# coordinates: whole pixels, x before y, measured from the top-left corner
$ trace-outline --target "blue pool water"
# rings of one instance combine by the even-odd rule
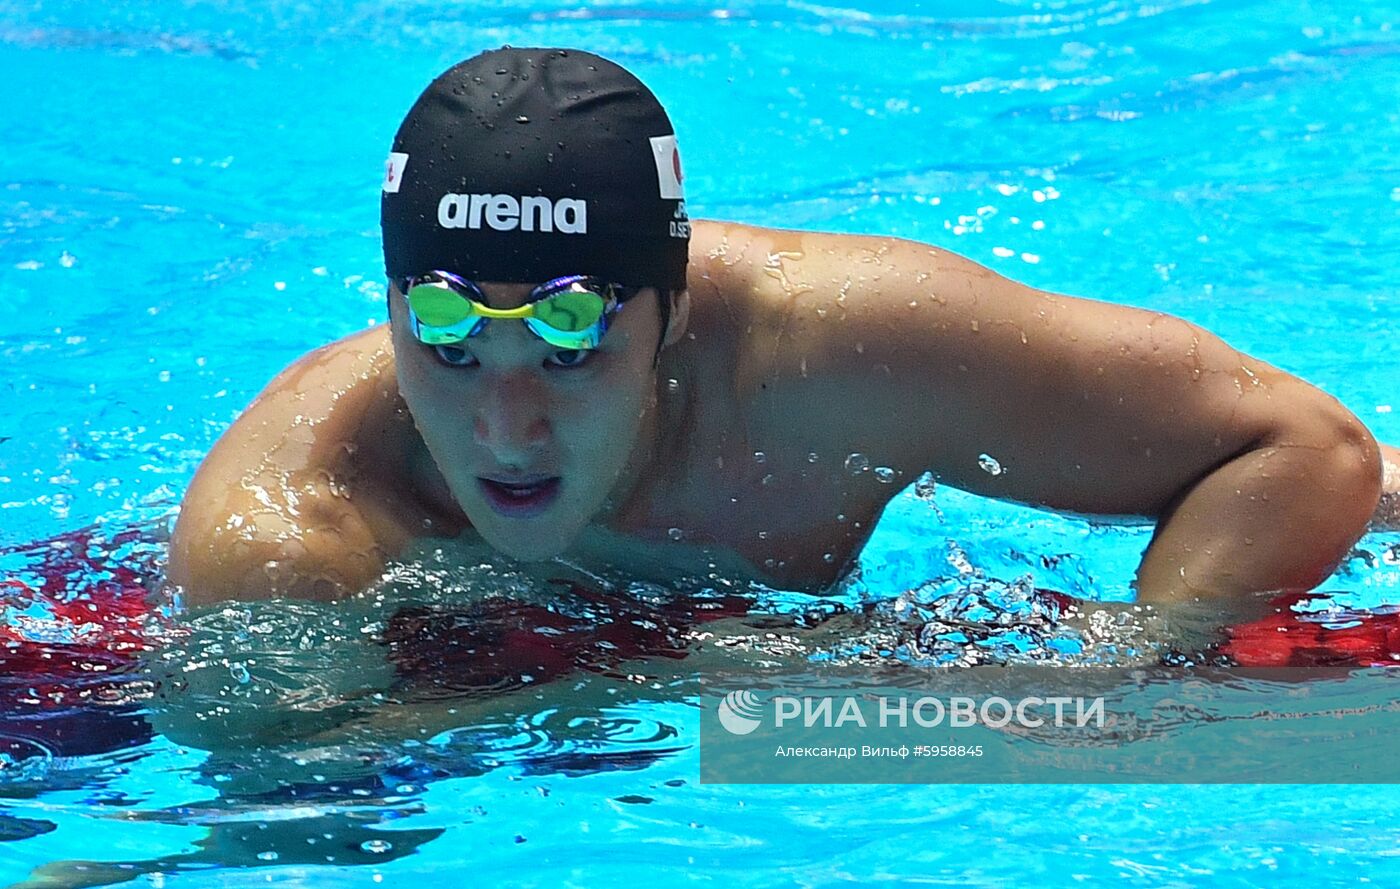
[[[678,129],[691,215],[776,226],[897,235],[941,245],[1036,287],[1174,312],[1334,394],[1386,441],[1400,441],[1400,169],[1391,147],[1400,142],[1400,3],[1247,2],[755,3],[175,3],[1,2],[0,278],[8,307],[0,318],[0,576],[38,583],[54,537],[89,528],[78,557],[56,568],[79,601],[122,565],[144,579],[159,576],[163,528],[203,453],[275,372],[309,349],[383,319],[377,195],[387,146],[403,112],[433,76],[460,58],[503,44],[581,46],[627,65],[657,92]],[[12,746],[0,774],[0,881],[48,885],[438,885],[605,885],[624,880],[814,886],[896,880],[979,886],[1105,881],[1144,886],[1395,883],[1400,795],[1388,786],[767,787],[699,785],[693,668],[687,660],[645,665],[645,681],[586,672],[545,688],[492,696],[386,689],[370,638],[405,603],[437,604],[501,575],[418,564],[377,596],[339,608],[283,602],[172,620],[192,625],[68,726],[112,739],[132,711],[155,730],[72,756],[54,742]],[[1091,598],[1122,599],[1150,529],[1106,527],[938,491],[937,507],[906,493],[885,518],[863,560],[860,594],[875,600],[956,573],[953,552],[999,583],[1021,578]],[[1395,535],[1371,535],[1325,588],[1364,608],[1400,603]],[[5,620],[37,633],[33,610],[9,601]]]

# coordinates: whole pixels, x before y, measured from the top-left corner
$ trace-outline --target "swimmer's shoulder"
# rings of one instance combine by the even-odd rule
[[[734,402],[759,425],[789,425],[788,410],[774,411],[774,407],[806,400],[823,412],[844,395],[840,384],[853,368],[871,365],[863,356],[864,346],[887,334],[891,321],[903,322],[909,311],[898,280],[906,276],[897,264],[912,249],[943,258],[943,250],[890,237],[773,228],[725,221],[696,220],[692,226],[689,279],[692,331],[702,331],[711,344],[704,351],[721,353],[734,385]],[[889,307],[898,302],[905,314],[891,319]]]
[[[742,414],[762,386],[773,359],[783,321],[783,311],[779,274],[798,252],[793,242],[803,234],[727,221],[696,220],[692,223],[689,258],[688,281],[690,304],[688,341],[675,354],[687,367],[703,366],[708,379],[707,388],[712,397],[718,394],[713,382],[726,379],[731,386],[726,390],[732,407]]]
[[[460,532],[452,504],[428,495],[436,474],[398,394],[387,327],[381,324],[307,353],[275,377],[211,449],[187,490],[171,544],[169,578],[182,588],[189,604],[277,596],[333,599],[361,590],[381,575],[385,563],[417,535]]]

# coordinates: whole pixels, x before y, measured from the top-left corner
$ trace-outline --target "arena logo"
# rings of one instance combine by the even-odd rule
[[[567,234],[583,234],[587,232],[587,200],[569,198],[553,199],[542,196],[526,196],[518,197],[502,194],[463,194],[447,193],[441,198],[438,209],[438,222],[444,228],[460,228],[479,229],[485,226],[497,231],[532,231],[549,232],[556,231]]]

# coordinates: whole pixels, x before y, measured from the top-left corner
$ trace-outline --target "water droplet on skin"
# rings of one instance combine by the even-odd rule
[[[895,480],[896,474],[892,468],[886,467],[878,467],[873,471],[878,481],[883,484],[890,484]]]
[[[668,530],[668,536],[671,541],[679,541],[683,538],[683,533],[681,529],[676,527],[673,527]]]
[[[754,458],[755,462],[759,464],[763,464],[766,460],[766,456],[764,452],[760,451],[756,451],[754,454]]]
[[[775,477],[771,474],[767,474],[762,478],[761,484],[766,485],[770,485]]]
[[[530,122],[530,118],[524,115],[520,115],[515,118],[515,122],[522,124],[527,124]]]
[[[845,461],[845,467],[848,472],[854,475],[867,471],[870,467],[870,462],[867,456],[857,452],[849,455]]]
[[[360,847],[363,851],[371,853],[380,854],[385,853],[392,850],[393,846],[390,842],[378,839],[372,839],[362,843]]]
[[[775,564],[775,560],[771,558],[767,558],[764,563],[765,568],[773,568]]]
[[[847,521],[847,516],[843,513],[836,515],[837,523],[843,523]]]
[[[914,489],[915,496],[922,500],[928,501],[932,501],[935,495],[935,490],[936,486],[934,477],[932,473],[926,471],[918,477],[915,482]]]
[[[680,387],[680,382],[676,379],[672,378],[667,380],[666,385],[668,391],[673,393],[678,391]]]
[[[1003,468],[997,460],[991,456],[985,453],[978,456],[978,463],[981,469],[994,476],[998,476],[1003,473]]]
[[[833,553],[827,552],[829,553],[824,553],[822,558],[824,562],[829,564],[834,562],[834,557]]]
[[[807,459],[809,463],[816,463],[818,460],[818,454],[814,452],[809,452]]]
[[[764,531],[759,531],[758,534],[759,539],[764,539],[765,541],[768,537],[768,533],[765,529]]]

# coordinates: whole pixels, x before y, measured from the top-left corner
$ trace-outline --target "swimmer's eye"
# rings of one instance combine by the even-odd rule
[[[438,360],[444,364],[456,367],[467,367],[474,366],[477,362],[474,356],[468,351],[460,346],[450,345],[437,345],[432,347]]]
[[[583,366],[591,357],[594,351],[583,349],[577,350],[562,350],[551,353],[546,362],[553,366],[568,368]]]

